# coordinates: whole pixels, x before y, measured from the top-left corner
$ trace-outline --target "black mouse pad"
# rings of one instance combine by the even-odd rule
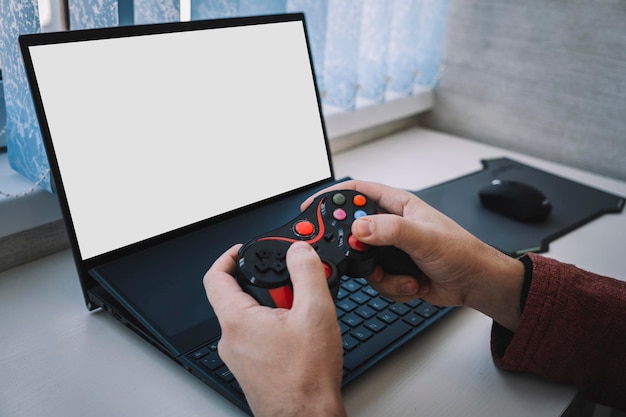
[[[483,169],[467,175],[414,193],[432,206],[443,212],[483,241],[512,256],[518,256],[527,252],[546,252],[551,241],[606,213],[618,213],[622,211],[625,201],[624,197],[611,194],[523,164],[507,158],[482,160]],[[538,189],[548,198],[552,205],[552,211],[548,218],[538,223],[522,222],[510,219],[483,207],[478,196],[479,190],[490,183],[493,179],[512,180],[528,184]]]

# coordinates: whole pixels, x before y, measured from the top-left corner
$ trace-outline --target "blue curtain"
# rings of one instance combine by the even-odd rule
[[[70,28],[76,30],[117,26],[119,23],[118,0],[68,0]]]
[[[0,74],[0,149],[6,147],[6,113],[3,82],[1,78],[1,71]]]
[[[0,0],[0,61],[2,65],[3,81],[6,110],[6,138],[9,160],[13,169],[35,182],[41,181],[41,186],[51,191],[51,185],[47,159],[42,139],[24,69],[17,39],[20,34],[40,32],[38,5],[37,0]]]
[[[68,0],[70,19],[70,29],[86,29],[131,24],[141,24],[171,22],[180,20],[180,0],[175,0]]]
[[[134,20],[135,24],[159,23],[180,21],[180,0],[162,0],[158,1],[152,0],[134,0]]]
[[[191,20],[291,12],[305,12],[313,62],[324,111],[351,111],[360,106],[387,101],[396,97],[409,96],[425,85],[434,88],[438,79],[448,0],[182,0],[188,2]],[[15,170],[35,182],[46,176],[48,165],[21,60],[17,40],[19,34],[40,31],[37,0],[0,0],[0,62],[3,68],[4,98],[6,105],[6,134],[10,163]],[[137,24],[177,21],[181,19],[180,0],[68,0],[70,30]],[[49,177],[40,184],[46,189],[52,190]]]

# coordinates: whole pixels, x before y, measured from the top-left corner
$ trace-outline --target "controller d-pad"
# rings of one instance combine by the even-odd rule
[[[267,259],[271,258],[276,259],[282,259],[286,256],[284,251],[265,248],[261,248],[255,252],[258,258],[263,259]]]
[[[254,264],[256,269],[257,269],[261,272],[266,272],[271,269],[278,274],[280,274],[286,270],[286,253],[281,250],[275,250],[264,248],[257,251],[256,255],[258,259],[256,263]]]

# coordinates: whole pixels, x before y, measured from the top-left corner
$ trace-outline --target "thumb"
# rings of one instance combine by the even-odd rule
[[[379,215],[367,216],[355,220],[352,226],[352,232],[355,238],[362,242],[375,246],[394,246],[404,251],[412,256],[416,256],[419,248],[422,247],[425,241],[425,234],[419,224],[394,214],[377,214]]]
[[[308,243],[299,241],[292,244],[287,251],[287,265],[293,286],[294,292],[294,300],[292,310],[302,310],[310,312],[310,310],[320,308],[320,304],[323,306],[328,303],[332,306],[332,298],[329,291],[323,265],[318,255],[312,247]]]

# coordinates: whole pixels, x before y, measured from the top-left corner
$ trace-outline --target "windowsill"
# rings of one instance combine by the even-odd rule
[[[10,235],[40,226],[61,219],[61,213],[56,196],[41,188],[37,188],[32,192],[16,198],[0,196],[0,230],[0,239]],[[7,152],[0,152],[0,188],[5,192],[13,194],[20,194],[32,187],[33,183],[14,171],[9,165]]]
[[[67,247],[61,221],[62,215],[56,196],[41,188],[38,188],[26,195],[15,198],[11,198],[0,195],[0,265],[0,271]],[[361,145],[366,142],[407,127],[415,123],[413,117],[431,108],[433,103],[432,90],[426,88],[411,97],[401,98],[382,104],[359,107],[356,111],[348,113],[339,113],[327,112],[325,119],[326,127],[332,154]],[[32,182],[17,173],[9,166],[7,152],[0,152],[0,190],[13,194],[20,194],[32,187]],[[50,251],[45,247],[38,247],[38,245],[51,246]]]
[[[39,188],[18,198],[0,196],[0,252],[0,271],[13,267],[67,248],[68,244],[60,209],[56,196],[43,189]],[[31,188],[33,183],[15,172],[9,166],[7,153],[3,151],[0,155],[0,188],[5,192],[12,194],[20,194]]]
[[[434,99],[432,89],[426,87],[415,92],[413,96],[394,99],[381,104],[359,106],[355,112],[334,112],[325,110],[325,123],[332,153],[339,152],[362,144],[368,141],[392,132],[388,130],[401,128],[403,121],[420,114],[432,108]]]

